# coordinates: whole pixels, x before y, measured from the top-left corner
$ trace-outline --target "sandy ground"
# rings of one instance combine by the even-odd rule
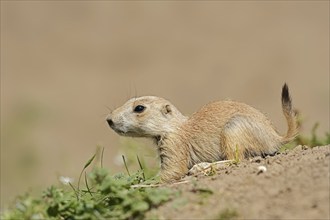
[[[297,146],[294,150],[285,152],[272,157],[262,158],[259,157],[243,161],[237,165],[232,165],[222,169],[218,173],[213,176],[207,177],[203,176],[196,179],[188,179],[190,183],[179,185],[173,187],[180,195],[170,202],[149,213],[147,217],[157,216],[161,219],[219,219],[229,217],[244,219],[329,219],[330,215],[330,190],[329,179],[330,145],[312,148]],[[258,173],[258,166],[266,166],[267,171],[263,173]]]
[[[124,171],[125,167],[116,165],[116,158],[120,157],[123,148],[133,145],[146,145],[138,150],[140,157],[158,164],[158,159],[150,154],[151,144],[135,140],[129,145],[109,128],[104,119],[111,109],[117,107],[135,95],[157,95],[168,99],[182,112],[189,115],[208,102],[228,98],[247,103],[266,113],[282,134],[286,132],[286,123],[281,109],[280,94],[282,85],[287,82],[290,88],[294,105],[302,113],[304,121],[302,132],[308,135],[315,122],[321,123],[318,132],[321,136],[329,129],[329,1],[159,1],[0,1],[1,7],[1,187],[1,208],[16,196],[30,189],[38,190],[57,182],[60,175],[78,178],[81,168],[94,152],[97,144],[105,147],[105,166],[113,172]]]

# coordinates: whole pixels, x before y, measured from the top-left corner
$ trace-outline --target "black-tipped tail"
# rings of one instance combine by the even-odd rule
[[[294,110],[293,109],[292,104],[292,100],[289,93],[289,89],[287,84],[285,83],[282,88],[282,96],[281,94],[282,106],[283,112],[287,120],[288,128],[288,130],[283,142],[288,142],[294,139],[298,133],[298,128],[296,115]]]
[[[282,106],[287,108],[287,110],[291,111],[292,109],[292,100],[289,93],[289,89],[287,84],[285,83],[282,88],[282,93],[281,98],[282,102]]]

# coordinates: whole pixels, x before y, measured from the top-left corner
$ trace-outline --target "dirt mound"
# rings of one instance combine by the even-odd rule
[[[303,146],[299,146],[292,150],[271,157],[263,158],[259,157],[243,161],[236,165],[231,165],[219,170],[217,174],[209,177],[203,177],[191,178],[189,183],[173,186],[173,189],[178,192],[178,196],[170,202],[149,213],[147,217],[157,217],[161,219],[225,219],[229,218],[260,219],[329,219],[329,196],[329,173],[330,145],[325,146],[310,148]],[[267,170],[263,173],[258,166],[264,166]]]

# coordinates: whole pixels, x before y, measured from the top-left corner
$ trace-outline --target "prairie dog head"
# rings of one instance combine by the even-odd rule
[[[129,100],[122,106],[116,109],[109,114],[106,120],[111,128],[120,135],[135,137],[160,137],[170,132],[174,132],[180,124],[184,122],[187,118],[178,111],[175,106],[168,101],[162,98],[153,96],[142,96],[144,97],[133,98]]]

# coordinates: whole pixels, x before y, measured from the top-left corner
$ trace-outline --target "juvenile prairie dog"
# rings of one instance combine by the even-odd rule
[[[198,111],[189,117],[185,116],[172,104],[167,100],[159,97],[151,96],[146,96],[130,99],[122,106],[111,112],[107,118],[107,122],[112,129],[120,135],[134,137],[145,137],[153,139],[158,148],[161,164],[161,169],[160,174],[161,180],[167,182],[179,179],[184,176],[192,166],[201,162],[213,162],[227,159],[242,158],[259,155],[263,156],[276,153],[281,146],[293,140],[298,133],[296,116],[292,107],[292,102],[289,93],[288,85],[284,84],[281,97],[283,112],[286,118],[288,126],[287,134],[282,136],[278,133],[268,118],[258,110],[246,104],[233,101],[219,101],[210,103],[204,106]]]

